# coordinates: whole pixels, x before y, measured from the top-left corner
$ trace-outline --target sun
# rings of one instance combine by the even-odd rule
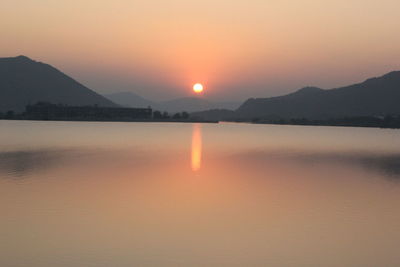
[[[193,90],[195,93],[199,93],[203,92],[204,87],[203,86],[202,84],[198,83],[197,83],[193,85]]]

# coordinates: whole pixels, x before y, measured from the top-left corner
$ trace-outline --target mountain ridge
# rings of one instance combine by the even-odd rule
[[[0,58],[0,112],[12,111],[19,112],[23,111],[28,104],[34,104],[40,101],[53,103],[79,106],[86,105],[96,105],[108,107],[116,107],[120,105],[135,107],[146,107],[151,106],[154,110],[167,111],[172,113],[185,111],[193,113],[197,116],[211,119],[215,118],[222,119],[227,116],[245,120],[254,119],[289,119],[294,118],[325,119],[354,116],[378,116],[394,114],[400,114],[400,71],[393,71],[378,77],[373,77],[352,85],[330,89],[324,89],[308,86],[285,95],[266,98],[250,98],[240,105],[233,102],[214,102],[204,98],[194,97],[186,97],[157,102],[142,97],[132,92],[121,92],[102,96],[70,77],[51,65],[33,60],[25,56]]]
[[[116,92],[118,93],[107,94],[103,95],[114,102],[123,106],[132,107],[146,107],[151,106],[154,110],[165,111],[172,113],[180,112],[184,111],[189,112],[194,112],[211,109],[224,108],[230,108],[234,109],[239,107],[240,103],[232,102],[216,102],[206,99],[198,97],[185,97],[177,98],[169,100],[161,101],[153,101],[145,98],[135,93],[131,92]]]
[[[393,113],[400,114],[400,108],[398,102],[400,99],[400,71],[394,71],[382,76],[368,79],[363,82],[343,87],[326,90],[312,90],[306,94],[300,92],[305,89],[304,88],[290,94],[278,97],[270,98],[262,98],[250,99],[244,102],[236,111],[240,117],[246,118],[255,117],[266,118],[270,117],[289,118],[298,118],[321,119],[349,116],[372,116]]]
[[[40,101],[62,104],[82,106],[83,105],[95,105],[111,107],[119,106],[83,85],[54,67],[48,64],[33,60],[23,55],[15,57],[8,57],[0,58],[0,111],[4,112],[11,110],[18,112],[22,112],[27,104],[34,104]]]
[[[194,113],[193,115],[201,118],[205,118],[209,119],[213,116],[222,120],[226,119],[229,120],[235,119],[242,120],[265,119],[269,120],[280,119],[295,119],[299,118],[314,119],[326,119],[363,116],[379,116],[395,114],[400,114],[400,71],[393,71],[381,76],[367,79],[362,82],[342,87],[330,89],[323,89],[316,87],[305,87],[288,94],[284,95],[266,98],[248,98],[237,110],[212,110]]]

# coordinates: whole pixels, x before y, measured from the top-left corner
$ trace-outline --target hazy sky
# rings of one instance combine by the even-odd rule
[[[363,80],[371,76],[378,76],[393,70],[400,70],[400,0],[169,0],[0,0],[0,56],[13,56],[22,54],[53,65],[98,92],[132,91],[153,99],[166,99],[183,96],[191,96],[191,85],[199,81],[206,86],[206,96],[215,99],[240,100],[250,97],[279,95],[309,85],[331,88]]]

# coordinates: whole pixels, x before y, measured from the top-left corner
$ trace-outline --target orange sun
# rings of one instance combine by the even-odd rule
[[[195,85],[194,83],[193,90],[195,93],[199,93],[203,92],[203,88],[204,89],[202,84],[198,83],[196,83]]]

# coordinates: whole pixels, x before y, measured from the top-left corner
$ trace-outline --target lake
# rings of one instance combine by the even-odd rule
[[[395,267],[400,265],[400,130],[361,128],[260,125],[225,123],[215,124],[64,122],[0,121],[0,267],[60,267],[197,266],[322,266],[343,267],[348,266]]]

